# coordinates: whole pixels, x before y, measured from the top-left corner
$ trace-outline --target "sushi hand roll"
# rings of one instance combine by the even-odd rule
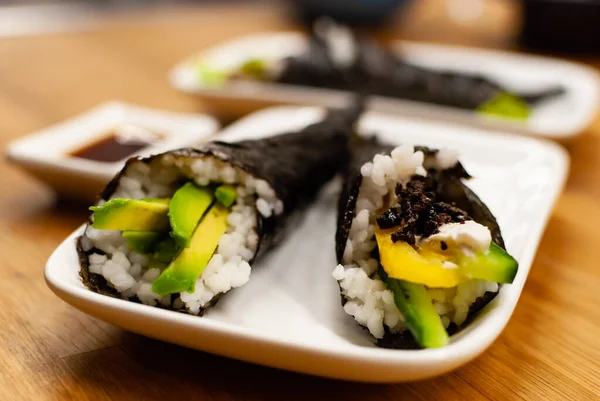
[[[435,70],[407,62],[395,53],[380,46],[372,41],[359,39],[347,28],[326,20],[318,20],[315,24],[307,49],[304,53],[282,59],[250,59],[243,63],[238,70],[233,73],[232,77],[255,79],[288,84],[353,91],[369,94],[416,101],[477,111],[484,114],[489,114],[519,120],[527,120],[535,104],[563,93],[563,88],[557,86],[544,89],[537,92],[517,93],[485,76],[453,71]],[[222,77],[220,83],[227,79]]]
[[[296,132],[260,139],[232,143],[212,142],[197,149],[181,149],[145,158],[132,158],[105,189],[97,205],[93,206],[91,220],[77,244],[81,267],[80,274],[86,286],[96,292],[150,305],[155,305],[199,315],[216,302],[223,293],[243,285],[249,280],[253,263],[276,243],[290,214],[311,200],[322,186],[334,176],[346,158],[347,143],[360,110],[358,106],[349,110],[331,110],[322,121]]]
[[[453,152],[406,145],[394,148],[380,144],[374,140],[358,139],[353,145],[353,156],[346,172],[344,185],[339,204],[338,227],[336,235],[336,252],[339,265],[332,272],[340,287],[343,309],[375,337],[379,346],[392,348],[439,347],[446,345],[450,335],[466,324],[478,311],[495,297],[501,284],[512,283],[519,265],[505,250],[499,226],[488,208],[462,181],[470,177]]]

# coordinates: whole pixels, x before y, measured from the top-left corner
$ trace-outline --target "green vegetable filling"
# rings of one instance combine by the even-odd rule
[[[116,198],[108,201],[100,206],[93,206],[89,208],[93,212],[94,220],[92,227],[105,230],[140,231],[159,231],[168,230],[169,224],[167,213],[169,207],[168,203],[156,200],[136,200],[130,199]]]
[[[168,263],[167,267],[153,283],[153,291],[162,296],[185,291],[194,292],[195,282],[204,270],[218,246],[219,242],[227,227],[227,218],[237,198],[236,188],[230,185],[221,185],[214,190],[208,187],[200,187],[191,182],[187,182],[174,193],[172,199],[155,199],[151,198],[138,200],[119,198],[112,199],[100,206],[94,206],[89,209],[93,211],[94,228],[108,230],[120,230],[130,250],[151,256],[151,264]]]
[[[461,270],[465,272],[470,278],[485,280],[491,282],[504,283],[509,284],[513,282],[518,270],[518,262],[502,248],[492,242],[487,252],[479,253],[469,256],[465,255],[461,256],[457,262]]]
[[[171,235],[179,246],[184,247],[189,247],[192,234],[202,217],[211,205],[214,199],[212,191],[207,188],[201,188],[197,186],[192,182],[188,182],[175,192],[169,206],[168,212],[171,229]]]
[[[240,68],[241,73],[246,76],[254,78],[261,79],[264,77],[266,70],[266,61],[259,59],[251,59],[242,64]]]
[[[197,79],[203,84],[207,86],[221,86],[225,84],[228,79],[228,75],[226,72],[212,68],[202,64],[195,67],[196,69]]]
[[[175,241],[173,238],[168,237],[161,241],[157,244],[153,250],[153,255],[154,259],[160,262],[169,263],[177,254],[181,248]]]
[[[165,238],[166,234],[160,232],[148,231],[123,231],[122,234],[126,241],[128,248],[138,253],[143,254],[147,254],[152,252],[161,239]]]
[[[152,289],[156,293],[163,296],[169,294],[187,291],[193,293],[195,289],[195,283],[198,277],[202,274],[218,245],[221,236],[225,233],[227,226],[227,217],[229,213],[225,207],[219,204],[215,204],[207,213],[196,229],[192,237],[190,246],[181,250],[169,265],[153,283]]]
[[[218,202],[227,207],[229,207],[236,201],[237,197],[237,192],[234,186],[228,185],[220,185],[215,191],[215,196]]]
[[[381,279],[393,293],[396,306],[403,316],[408,328],[419,345],[425,348],[440,347],[448,344],[448,336],[440,317],[434,307],[425,284],[389,277],[383,265],[379,266],[378,274]],[[487,251],[467,255],[461,253],[456,261],[459,270],[464,273],[466,279],[477,279],[500,283],[512,283],[518,270],[518,262],[501,247],[492,242]],[[397,257],[390,259],[388,254],[387,262],[380,256],[382,263],[388,263],[395,262],[404,263],[404,268],[411,264],[401,260]],[[423,269],[428,265],[424,264],[419,268]],[[381,243],[378,252],[382,252]]]
[[[531,114],[531,110],[528,104],[524,100],[517,96],[506,92],[502,92],[483,104],[477,108],[477,111],[483,114],[498,116],[500,117],[523,121],[528,119]]]
[[[388,288],[393,292],[395,304],[403,316],[410,332],[418,343],[425,348],[435,348],[442,347],[448,344],[449,337],[434,307],[431,299],[424,285],[412,283],[406,281],[389,278],[384,269],[380,266],[378,273],[383,282],[387,284]]]

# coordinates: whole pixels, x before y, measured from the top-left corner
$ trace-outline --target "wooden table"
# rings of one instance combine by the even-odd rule
[[[50,190],[15,167],[2,164],[0,179],[0,366],[0,400],[87,399],[250,399],[433,400],[516,399],[539,400],[600,400],[600,271],[598,267],[600,198],[600,124],[596,123],[588,132],[567,146],[573,159],[570,178],[551,219],[516,311],[503,334],[483,356],[453,373],[424,382],[396,385],[369,385],[338,382],[273,370],[190,350],[134,335],[80,313],[54,296],[45,285],[42,272],[45,261],[62,239],[82,222],[86,216],[85,205],[56,202]],[[276,7],[251,6],[210,6],[194,10],[167,10],[157,14],[137,14],[110,18],[94,31],[0,40],[0,143],[4,146],[10,140],[72,116],[108,99],[120,99],[148,106],[183,111],[202,110],[202,105],[168,87],[165,75],[169,67],[179,59],[210,44],[251,31],[287,29],[291,26]],[[486,2],[484,21],[465,26],[451,26],[435,1],[424,1],[401,19],[405,25],[383,35],[500,48],[510,47],[515,27],[514,9],[505,2]],[[600,69],[600,59],[587,60]]]

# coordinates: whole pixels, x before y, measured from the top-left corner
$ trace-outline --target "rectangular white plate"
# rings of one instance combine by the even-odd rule
[[[216,119],[208,115],[176,113],[141,107],[121,102],[113,101],[96,107],[78,116],[17,140],[9,144],[6,153],[8,159],[19,165],[38,178],[52,186],[56,191],[71,198],[93,200],[106,183],[121,169],[127,158],[134,156],[142,156],[180,147],[191,146],[199,143],[216,132],[220,126]],[[163,136],[162,140],[116,162],[102,162],[80,158],[72,157],[68,154],[107,137],[110,131],[124,124],[140,126]]]
[[[361,132],[375,133],[392,144],[411,143],[460,149],[465,167],[475,177],[470,185],[489,206],[498,218],[509,251],[518,259],[520,266],[514,284],[503,286],[499,294],[467,328],[451,338],[450,345],[441,349],[413,350],[389,350],[376,348],[369,336],[341,307],[338,287],[331,273],[336,264],[334,253],[337,195],[332,192],[336,186],[330,185],[322,191],[320,198],[294,225],[294,229],[283,244],[254,266],[249,283],[229,293],[202,318],[134,303],[97,294],[84,287],[78,274],[79,267],[74,240],[83,231],[82,226],[60,245],[47,263],[45,274],[48,285],[59,297],[86,313],[136,333],[189,347],[255,363],[316,375],[352,380],[378,382],[407,381],[425,378],[444,373],[469,361],[485,350],[502,331],[513,311],[527,277],[531,263],[553,205],[562,187],[568,168],[568,155],[560,146],[550,142],[462,127],[367,114],[360,121]],[[254,113],[226,129],[218,139],[232,141],[244,138],[257,138],[300,128],[321,118],[322,109],[313,108],[277,107]]]
[[[439,120],[459,122],[482,127],[492,128],[555,138],[567,138],[579,134],[590,124],[597,112],[600,99],[600,78],[596,71],[584,65],[551,58],[469,48],[426,44],[402,41],[394,43],[392,47],[409,61],[435,69],[452,70],[483,74],[516,91],[526,91],[559,84],[565,88],[566,93],[536,107],[531,117],[525,122],[483,115],[467,110],[378,96],[373,97],[370,106],[373,110],[407,116],[414,116]],[[174,67],[170,73],[171,84],[179,90],[196,94],[209,99],[226,99],[233,103],[246,101],[329,106],[341,106],[347,103],[348,93],[336,90],[245,80],[218,86],[207,85],[201,82],[195,68],[198,63],[227,71],[235,68],[250,58],[281,58],[303,52],[307,43],[305,37],[297,33],[265,33],[250,35],[229,41],[206,50]]]

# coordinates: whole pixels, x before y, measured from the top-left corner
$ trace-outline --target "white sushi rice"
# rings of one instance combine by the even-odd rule
[[[257,229],[257,212],[264,217],[283,214],[283,202],[278,199],[275,192],[266,181],[255,178],[238,167],[210,156],[200,158],[176,157],[168,154],[153,160],[150,164],[139,162],[131,163],[121,178],[112,198],[128,198],[133,199],[171,197],[183,178],[193,179],[198,185],[207,185],[211,183],[224,183],[237,186],[237,199],[228,216],[226,233],[221,237],[216,251],[196,283],[194,293],[182,292],[171,304],[171,295],[161,296],[152,291],[152,283],[167,266],[128,249],[120,231],[100,230],[88,227],[82,243],[85,251],[96,247],[107,254],[89,254],[89,272],[102,275],[124,298],[137,297],[143,304],[169,306],[179,309],[185,307],[189,313],[197,314],[217,295],[243,285],[249,280],[251,269],[249,262],[255,255],[259,241]]]
[[[342,293],[346,300],[344,310],[355,318],[358,323],[366,327],[375,338],[383,338],[386,326],[391,332],[400,332],[407,329],[402,315],[395,305],[392,293],[375,273],[379,262],[370,256],[376,245],[374,231],[376,222],[377,212],[385,209],[396,202],[395,188],[398,183],[405,185],[414,174],[425,176],[429,167],[441,170],[455,166],[459,160],[457,152],[445,149],[440,150],[433,158],[426,160],[422,151],[415,151],[414,146],[404,145],[394,149],[390,155],[375,155],[372,161],[364,164],[361,168],[362,181],[356,204],[355,212],[343,256],[342,263],[335,268],[332,275],[339,283]],[[498,292],[498,284],[481,280],[472,279],[451,288],[428,288],[433,304],[445,328],[452,322],[460,326],[467,317],[470,305],[487,291]],[[477,244],[481,247],[486,247],[485,238],[481,240],[481,225],[473,223],[464,226],[463,230],[470,230],[459,235],[453,230],[446,230],[459,238],[465,238],[465,244]],[[475,228],[477,239],[470,235],[473,224],[480,227]],[[488,247],[490,239],[486,239]]]

